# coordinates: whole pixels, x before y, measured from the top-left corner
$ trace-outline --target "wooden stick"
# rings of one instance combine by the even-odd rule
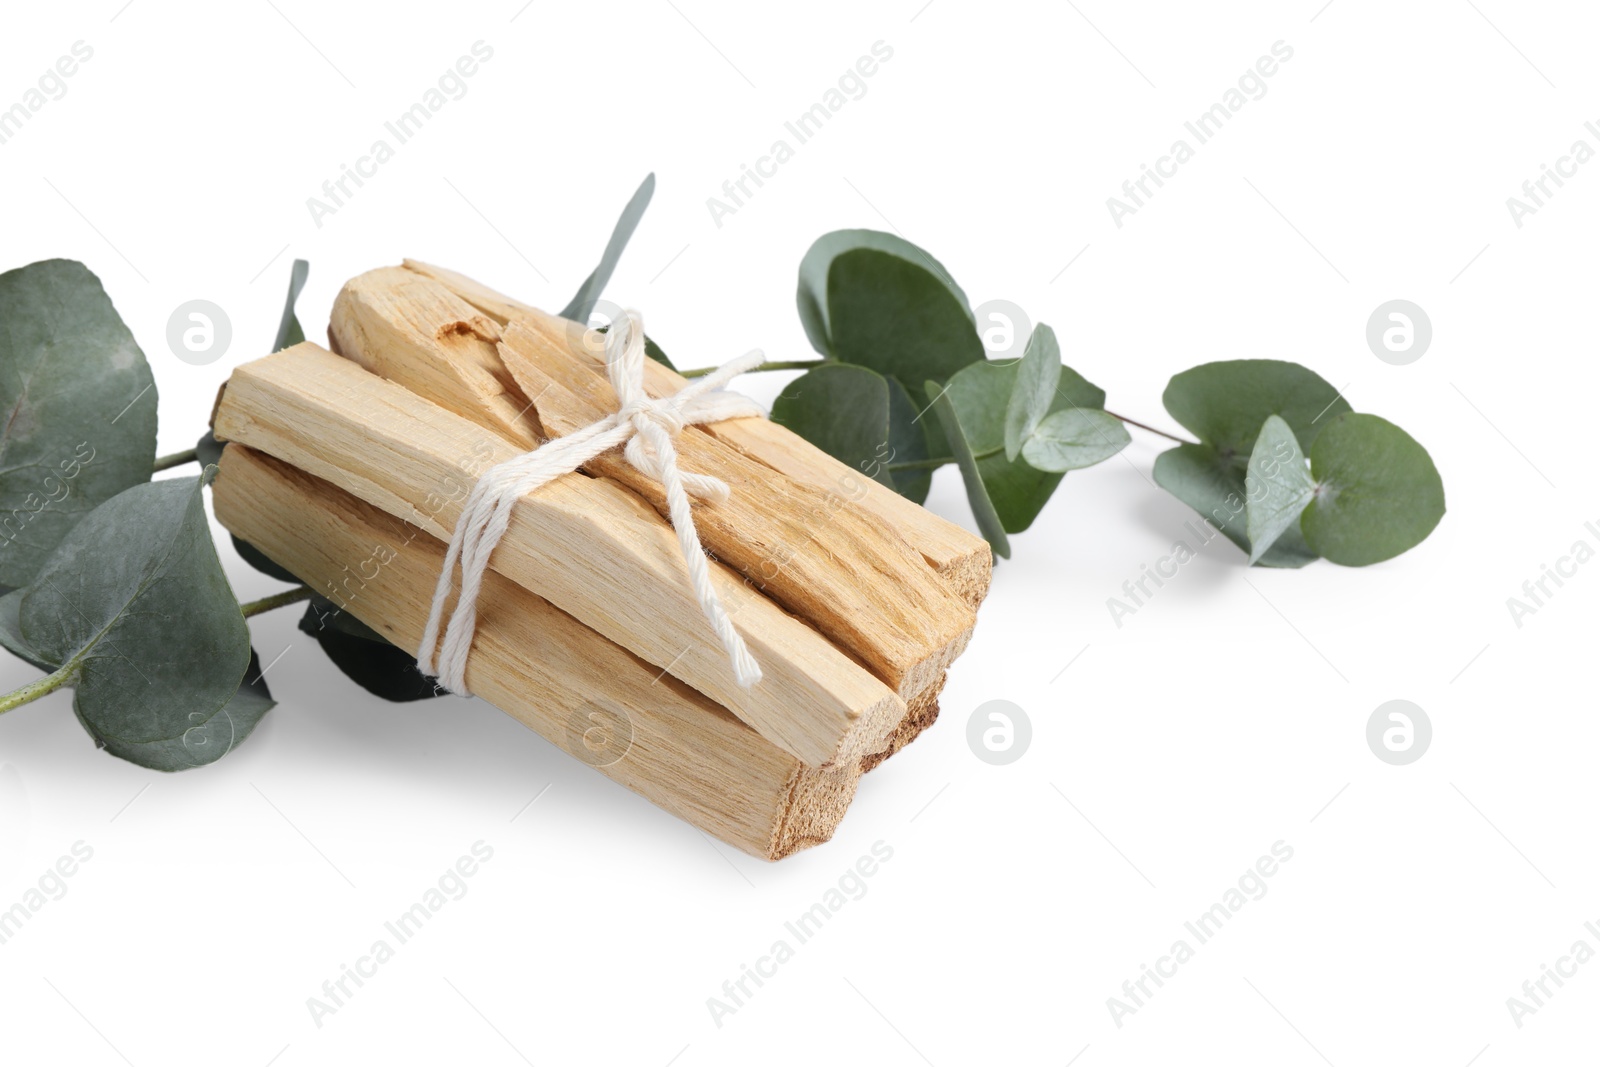
[[[540,443],[536,426],[525,417],[529,404],[501,367],[493,343],[498,340],[498,324],[478,313],[437,284],[402,268],[390,267],[368,272],[348,281],[337,295],[330,315],[329,336],[333,350],[378,375],[400,382],[414,393],[474,421],[529,451]],[[388,358],[391,353],[414,351],[425,345],[434,359],[397,361]]]
[[[932,575],[917,554],[884,521],[852,504],[869,479],[857,474],[823,492],[754,461],[705,433],[681,434],[678,445],[684,469],[717,476],[737,487],[732,499],[714,508],[697,508],[697,524],[707,548],[863,662],[908,702],[920,695],[964,648],[974,623],[971,610]],[[338,300],[331,333],[344,353],[370,369],[495,430],[501,416],[481,406],[486,387],[460,387],[455,378],[476,375],[533,402],[531,412],[549,436],[562,436],[615,411],[616,399],[596,364],[573,357],[564,339],[550,332],[577,326],[558,319],[512,323],[497,354],[481,314],[438,283],[409,271],[386,267],[351,280]],[[614,453],[591,462],[586,469],[634,490],[665,515],[664,489]]]
[[[861,660],[906,700],[932,686],[969,641],[974,623],[972,610],[930,572],[921,559],[877,517],[852,505],[842,488],[831,492],[795,482],[705,434],[683,432],[676,440],[681,468],[721,479],[733,489],[730,498],[717,506],[696,508],[695,522],[705,546],[783,606],[808,621],[839,646]],[[545,433],[563,437],[615,411],[619,403],[610,384],[543,334],[517,321],[504,328],[500,357],[535,408]],[[665,516],[668,507],[664,487],[613,452],[586,464],[585,469],[629,487]]]
[[[571,321],[552,318],[532,308],[512,304],[471,281],[452,274],[453,291],[442,284],[400,286],[390,269],[371,272],[349,284],[362,298],[338,303],[331,338],[374,371],[417,390],[428,390],[440,363],[460,365],[469,376],[488,369],[501,388],[511,391],[505,366],[493,343],[494,330],[483,322],[483,313],[499,321],[518,321],[551,335],[554,348],[565,348],[578,365],[588,364],[596,374],[603,374],[598,343],[590,354],[587,343],[600,342],[600,336]],[[943,576],[953,590],[975,605],[987,586],[990,560],[987,545],[892,493],[894,504],[886,513],[906,518],[899,528],[917,529],[918,520],[933,519],[932,532],[938,537],[941,526],[983,549],[948,567]],[[790,433],[781,447],[799,455],[812,457],[808,478],[796,479],[803,484],[819,484],[833,494],[824,499],[835,502],[840,495],[870,503],[880,487]],[[863,768],[871,769],[915,739],[937,717],[940,680],[905,696],[906,715],[881,747],[863,759]],[[455,412],[497,431],[504,421],[481,407],[482,388],[443,389],[440,399]],[[682,385],[684,380],[671,374],[666,381],[646,378],[657,395]],[[700,431],[715,431],[765,420],[736,420]],[[386,317],[386,322],[364,327],[357,321],[362,317]],[[976,585],[962,578],[974,566],[981,572]],[[667,369],[653,363],[646,365],[647,376]],[[385,291],[405,294],[388,302]],[[893,531],[879,530],[880,535],[893,538]],[[374,347],[376,338],[383,338],[383,347]]]
[[[831,457],[786,428],[764,419],[741,419],[715,424],[703,429],[752,458],[798,481],[828,490],[857,479],[865,486],[858,504],[889,522],[974,610],[981,604],[990,584],[993,557],[987,542]],[[503,326],[516,319],[560,334],[575,356],[591,360],[604,357],[601,349],[583,344],[584,328],[512,299],[454,271],[407,259],[405,269],[435,280],[478,310]],[[652,396],[665,396],[682,388],[688,381],[667,367],[652,363],[647,369],[646,386]]]
[[[814,770],[770,743],[714,703],[643,662],[503,576],[487,575],[467,678],[472,690],[620,784],[705,832],[760,858],[775,860],[830,838],[853,796],[860,771],[853,764],[834,770]],[[311,476],[234,443],[225,447],[213,493],[218,520],[403,649],[420,640],[444,546],[429,535]],[[597,750],[595,728],[612,731],[612,741]]]
[[[662,520],[636,497],[603,480],[572,473],[520,500],[492,561],[493,568],[653,664],[705,693],[780,747],[814,767],[858,759],[878,751],[907,710],[894,693],[805,624],[783,612],[724,566],[711,568],[716,588],[766,675],[759,685],[745,690],[734,681],[727,657],[692,596],[677,540]],[[235,369],[217,411],[214,433],[281,459],[447,541],[476,476],[522,449],[343,358],[306,343]],[[420,592],[431,597],[436,574]]]

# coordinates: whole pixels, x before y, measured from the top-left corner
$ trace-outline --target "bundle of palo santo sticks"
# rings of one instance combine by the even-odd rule
[[[683,469],[723,479],[732,489],[726,502],[693,506],[714,586],[765,676],[742,688],[690,588],[681,549],[667,520],[664,489],[613,451],[519,499],[484,580],[466,677],[470,689],[613,779],[706,832],[761,858],[777,859],[830,837],[865,774],[933,723],[946,670],[967,644],[991,573],[989,545],[765,419],[742,418],[684,429],[675,440]],[[449,540],[468,494],[484,470],[617,411],[600,333],[509,299],[451,271],[411,262],[363,274],[344,285],[333,308],[329,350],[307,342],[237,368],[223,390],[213,419],[215,437],[227,442],[215,486],[215,513],[226,527],[403,650],[417,650]],[[644,385],[657,398],[678,391],[686,379],[650,360]]]

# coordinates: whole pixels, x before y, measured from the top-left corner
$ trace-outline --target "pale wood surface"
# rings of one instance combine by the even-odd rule
[[[808,620],[835,643],[861,660],[906,700],[933,684],[965,646],[975,625],[972,610],[927,568],[923,560],[879,518],[854,506],[846,496],[794,481],[705,434],[683,432],[676,440],[681,468],[721,479],[733,489],[727,502],[695,509],[697,528],[706,547],[785,608]],[[500,357],[534,406],[544,431],[555,438],[580,429],[618,409],[613,387],[544,333],[518,321],[504,328]],[[618,453],[607,453],[585,467],[630,488],[665,516],[668,506],[662,485],[633,467]]]
[[[783,427],[764,419],[741,419],[715,424],[704,429],[756,460],[795,479],[828,491],[863,481],[859,505],[886,519],[975,610],[989,590],[993,558],[987,542],[840,462]],[[496,320],[502,326],[516,319],[549,325],[552,320],[575,354],[593,359],[600,353],[581,343],[583,333],[572,324],[495,291],[455,271],[408,259],[403,263],[407,270],[436,280],[480,312]],[[687,381],[667,367],[652,363],[647,369],[647,390],[656,397],[678,391]]]
[[[830,838],[853,795],[860,772],[855,763],[829,770],[814,770],[775,746],[699,693],[671,679],[507,578],[492,573],[486,578],[467,679],[473,691],[592,766],[614,758],[622,743],[596,752],[583,741],[591,711],[629,725],[632,739],[620,757],[597,770],[692,825],[753,855],[773,860]],[[432,536],[314,477],[234,443],[226,446],[213,492],[218,520],[403,649],[415,647],[426,619],[434,579],[443,561],[443,545]]]
[[[724,652],[692,596],[678,543],[663,520],[637,497],[604,480],[573,473],[520,500],[491,567],[719,703],[775,744],[813,766],[860,759],[878,751],[908,713],[903,702],[880,681],[801,620],[785,613],[723,565],[712,565],[713,581],[766,676],[751,690],[736,685]],[[472,422],[308,342],[236,369],[216,413],[215,434],[288,462],[442,539],[448,540],[468,491],[484,469],[518,455],[522,449]],[[436,574],[421,592],[431,596]]]

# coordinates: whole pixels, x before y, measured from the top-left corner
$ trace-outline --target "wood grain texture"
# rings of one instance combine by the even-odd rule
[[[796,480],[828,491],[859,480],[865,487],[857,503],[887,521],[974,610],[988,592],[992,571],[992,554],[987,542],[833,458],[784,427],[763,419],[741,419],[711,425],[702,429],[752,458]],[[403,266],[409,271],[437,281],[475,309],[503,326],[514,320],[540,326],[559,335],[577,358],[604,359],[601,350],[583,343],[584,331],[573,324],[499,293],[455,271],[408,259]],[[646,369],[646,390],[657,397],[678,391],[687,381],[669,368],[652,363]]]
[[[724,565],[711,566],[714,585],[764,672],[764,680],[748,690],[735,683],[725,653],[694,598],[676,538],[658,515],[637,497],[607,481],[574,473],[557,479],[518,502],[490,567],[647,661],[710,697],[775,744],[813,767],[858,760],[877,751],[907,713],[905,705],[887,686],[801,620],[787,614]],[[304,470],[442,540],[449,540],[469,489],[483,471],[522,452],[518,445],[308,342],[235,369],[217,411],[214,432]],[[432,596],[436,574],[420,593]]]
[[[498,325],[438,284],[401,268],[389,267],[370,271],[347,282],[337,295],[330,316],[329,334],[331,349],[373,373],[406,386],[412,392],[477,423],[528,450],[538,445],[537,427],[526,418],[527,402],[500,367],[494,344],[498,339]],[[405,358],[409,354],[426,351],[429,358]]]
[[[854,764],[828,770],[810,769],[703,696],[669,678],[658,680],[659,671],[503,576],[491,573],[486,579],[467,677],[472,690],[611,779],[707,833],[753,855],[772,861],[830,838],[853,796],[860,771]],[[233,443],[225,448],[213,492],[218,520],[403,649],[414,647],[420,637],[445,546],[430,534],[297,469]],[[596,750],[585,738],[596,714],[630,740]]]
[[[969,641],[975,621],[972,611],[881,518],[855,506],[842,489],[827,491],[790,479],[706,434],[684,431],[675,439],[681,469],[721,479],[733,489],[728,501],[694,510],[697,529],[706,548],[786,609],[806,619],[833,642],[857,658],[906,700],[933,685]],[[544,431],[552,437],[566,436],[614,412],[619,405],[613,386],[547,332],[517,320],[504,328],[499,348],[502,361],[533,405]],[[617,452],[609,452],[584,465],[589,472],[609,478],[638,494],[665,516],[669,508],[662,484],[634,468]]]

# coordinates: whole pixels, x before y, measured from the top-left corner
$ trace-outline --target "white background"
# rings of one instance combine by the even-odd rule
[[[1123,458],[1071,477],[1002,565],[934,730],[867,779],[834,841],[772,866],[733,852],[605,780],[481,701],[385,705],[345,682],[281,610],[252,623],[278,705],[245,747],[214,768],[161,777],[95,752],[59,693],[0,719],[0,908],[12,904],[78,840],[95,856],[0,954],[1,1049],[8,1062],[93,1064],[630,1063],[1437,1064],[1575,1063],[1593,1052],[1600,963],[1588,964],[1518,1029],[1505,1003],[1600,919],[1592,641],[1600,565],[1585,567],[1518,629],[1505,603],[1600,519],[1592,477],[1594,241],[1600,164],[1588,166],[1519,229],[1504,203],[1600,117],[1586,5],[1346,0],[1215,5],[921,1],[773,6],[682,0],[630,4],[194,2],[104,0],[16,7],[0,40],[0,107],[82,39],[95,55],[0,153],[6,268],[60,255],[97,271],[152,361],[161,395],[161,452],[191,445],[227,372],[268,349],[292,258],[312,262],[300,315],[314,338],[343,279],[407,255],[447,264],[547,308],[559,308],[593,265],[618,210],[648,170],[660,191],[607,296],[637,306],[680,366],[705,366],[761,345],[775,359],[810,356],[794,307],[795,268],[812,239],[839,227],[894,228],[941,258],[975,302],[1006,297],[1056,328],[1067,362],[1108,390],[1112,409],[1170,428],[1159,397],[1170,374],[1213,358],[1300,360],[1423,442],[1443,473],[1450,513],[1421,548],[1375,568],[1253,572],[1221,537],[1118,629],[1105,601],[1178,538],[1190,513],[1147,481],[1162,441],[1138,431]],[[469,888],[319,1029],[306,1004],[479,839],[495,850]],[[1281,39],[1295,50],[1267,87],[1119,230],[1104,203]],[[480,39],[495,50],[467,88],[320,229],[305,204]],[[1248,907],[1119,1029],[1106,1005],[1280,839],[1295,852]],[[894,55],[835,118],[719,229],[705,204],[881,39]],[[705,1005],[881,839],[894,857],[748,1004],[717,1027]],[[1433,318],[1433,347],[1410,367],[1380,363],[1363,339],[1368,314],[1391,298],[1416,300]],[[1410,767],[1382,764],[1364,742],[1368,715],[1394,697],[1418,702],[1434,722],[1433,747]],[[195,297],[228,310],[235,343],[220,363],[193,368],[166,348],[168,314]],[[1035,738],[1021,761],[991,768],[967,750],[967,716],[997,697],[1026,708]],[[969,524],[955,471],[944,471],[929,506]],[[241,600],[280,588],[223,551]],[[0,668],[6,689],[33,677],[14,660]],[[769,401],[785,375],[745,382]]]

